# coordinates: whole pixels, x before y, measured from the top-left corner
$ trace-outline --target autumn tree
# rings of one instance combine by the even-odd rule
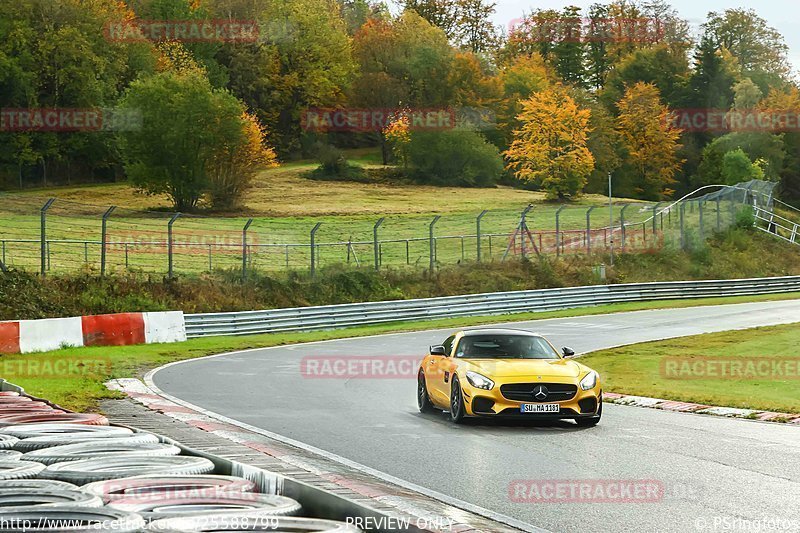
[[[639,82],[628,88],[618,104],[617,130],[626,154],[626,168],[631,174],[633,190],[640,197],[650,199],[659,199],[669,197],[674,192],[670,187],[675,181],[674,176],[680,169],[683,162],[678,156],[680,131],[673,126],[669,120],[669,108],[661,102],[658,89],[653,85]]]
[[[276,165],[277,159],[275,151],[267,145],[266,132],[253,115],[243,112],[240,117],[241,127],[238,134],[227,140],[225,144],[218,145],[207,165],[208,179],[208,193],[211,207],[218,210],[229,210],[240,206],[245,194],[257,173],[265,168]]]
[[[539,55],[535,53],[528,56],[522,56],[515,58],[511,64],[503,68],[498,76],[502,87],[502,94],[496,106],[497,110],[497,128],[492,137],[493,142],[502,149],[507,148],[512,141],[514,133],[521,125],[518,118],[522,110],[522,102],[551,84],[553,75]]]
[[[442,30],[428,22],[413,11],[408,10],[395,18],[387,20],[369,20],[355,35],[353,41],[353,55],[359,67],[359,74],[350,88],[348,100],[351,107],[390,110],[402,107],[423,108],[447,107],[454,103],[455,91],[451,78],[454,66],[455,53]],[[391,154],[382,132],[378,132],[382,151],[384,164],[388,164]]]
[[[276,150],[281,157],[299,156],[303,153],[301,122],[302,113],[309,108],[339,106],[344,104],[346,95],[356,73],[356,65],[352,57],[350,40],[336,0],[251,0],[252,10],[262,27],[258,41],[251,43],[236,43],[223,46],[218,55],[220,62],[227,70],[229,81],[228,87],[235,96],[243,100],[270,133]]]
[[[763,88],[764,84],[784,79],[788,76],[790,69],[787,57],[788,48],[782,35],[772,27],[752,9],[728,9],[721,13],[711,12],[703,26],[705,37],[719,49],[728,49],[737,60],[744,74],[750,77]]]
[[[497,46],[499,38],[497,29],[492,22],[492,17],[495,12],[496,3],[483,0],[457,0],[457,19],[455,27],[455,40],[461,47],[474,53],[479,53],[492,51]]]
[[[139,111],[142,115],[142,128],[120,133],[119,143],[128,176],[133,185],[150,194],[163,194],[169,197],[178,211],[192,210],[209,190],[211,180],[216,180],[218,202],[224,203],[223,196],[235,200],[242,189],[242,183],[231,186],[230,174],[252,172],[252,166],[264,162],[266,154],[258,148],[256,141],[262,142],[261,133],[255,131],[255,124],[244,112],[242,103],[225,90],[213,88],[201,69],[180,72],[168,71],[137,80],[131,84],[120,104],[121,109]]]
[[[459,18],[459,11],[458,0],[404,0],[402,3],[404,9],[413,11],[432,25],[441,29],[448,38],[454,38]]]
[[[548,197],[562,199],[578,196],[586,184],[587,178],[594,168],[594,158],[587,147],[590,113],[587,109],[581,109],[562,87],[557,87],[540,91],[522,102],[522,110],[518,118],[522,126],[514,132],[514,139],[509,148],[504,154],[508,162],[508,166],[520,181],[534,184],[544,190]]]

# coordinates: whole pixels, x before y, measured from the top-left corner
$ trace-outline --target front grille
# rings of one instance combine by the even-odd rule
[[[500,387],[501,394],[507,399],[513,401],[540,403],[567,401],[573,398],[577,393],[578,389],[576,385],[571,384],[549,383],[520,383],[516,384],[507,384]],[[544,395],[540,394],[537,397],[537,392],[544,392]],[[539,387],[544,387],[540,391]]]
[[[475,397],[472,401],[472,409],[474,413],[486,413],[493,414],[494,401],[488,398],[482,397]]]
[[[597,400],[593,397],[581,399],[578,403],[582,414],[591,414],[596,412],[597,408]]]

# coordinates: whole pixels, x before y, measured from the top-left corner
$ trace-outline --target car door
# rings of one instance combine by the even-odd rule
[[[436,355],[429,355],[427,359],[427,367],[425,371],[426,382],[431,400],[439,406],[448,406],[450,389],[448,384],[445,391],[444,382],[444,374],[445,370],[449,365],[449,360],[452,353],[453,343],[455,339],[455,335],[447,338],[442,344],[445,349],[446,356]]]

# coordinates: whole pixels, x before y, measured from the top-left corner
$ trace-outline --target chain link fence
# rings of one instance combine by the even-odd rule
[[[225,270],[246,273],[250,271],[310,270],[313,275],[320,268],[343,264],[355,268],[432,268],[449,263],[503,261],[547,255],[592,254],[653,249],[669,246],[686,249],[703,246],[706,238],[735,224],[743,211],[755,212],[756,220],[772,216],[774,183],[751,182],[729,187],[706,187],[673,203],[615,202],[608,205],[581,206],[543,204],[485,211],[411,215],[256,218],[213,217],[92,205],[20,194],[0,194],[0,265],[42,273],[88,272],[103,275],[127,271],[173,275]],[[780,220],[780,235],[793,240],[798,226]]]

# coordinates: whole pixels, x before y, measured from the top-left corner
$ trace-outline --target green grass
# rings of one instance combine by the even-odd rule
[[[731,358],[745,363],[757,358],[800,359],[800,324],[784,325],[701,335],[664,341],[645,343],[596,352],[581,358],[581,362],[591,366],[603,375],[605,391],[639,395],[711,405],[792,413],[800,413],[800,381],[793,379],[739,379],[721,378],[687,379],[666,372],[664,359],[676,360],[677,364],[696,362],[704,358]]]
[[[549,312],[397,323],[320,332],[272,334],[236,337],[216,337],[193,339],[183,343],[117,347],[67,348],[59,351],[21,355],[0,355],[0,368],[4,369],[4,378],[25,388],[28,393],[49,399],[67,408],[79,411],[97,410],[101,400],[120,397],[119,393],[107,390],[103,384],[109,379],[141,376],[148,370],[170,362],[230,351],[332,339],[428,329],[452,329],[473,325],[565,317],[582,316],[649,309],[676,308],[706,305],[715,305],[759,301],[769,301],[800,298],[800,293],[790,294],[651,302],[624,303]],[[57,377],[25,374],[14,370],[20,363],[26,369],[32,360],[40,367],[66,358],[75,361],[83,361],[91,372]],[[602,367],[602,356],[591,356],[585,360],[603,371],[606,381],[614,384],[615,370]],[[420,346],[420,357],[424,348]]]
[[[545,194],[504,186],[482,189],[383,183],[322,182],[308,179],[303,176],[317,164],[304,160],[261,172],[247,196],[245,208],[219,217],[183,216],[174,224],[174,267],[176,272],[199,273],[212,269],[233,268],[241,263],[241,230],[249,217],[255,219],[249,233],[252,266],[263,270],[308,269],[310,261],[310,231],[318,221],[323,223],[317,235],[319,266],[343,263],[360,264],[373,262],[373,227],[378,218],[386,217],[378,237],[384,241],[380,255],[384,265],[421,267],[429,264],[429,225],[435,214],[443,216],[436,226],[438,262],[445,264],[477,258],[476,217],[484,208],[490,211],[482,220],[482,259],[502,259],[523,208],[530,203],[536,206],[527,218],[531,231],[552,231],[555,227],[558,205],[545,201]],[[40,208],[48,197],[59,198],[48,212],[47,233],[49,241],[48,262],[51,273],[99,269],[100,253],[101,217],[107,206],[119,206],[108,221],[108,269],[163,273],[167,267],[167,226],[170,207],[166,197],[141,195],[124,183],[37,189],[3,195],[0,205],[0,252],[6,264],[25,269],[39,268]],[[579,233],[586,228],[586,209],[597,206],[589,222],[594,229],[608,225],[607,198],[597,195],[588,195],[569,205],[560,213],[560,229]],[[625,211],[628,222],[645,220],[651,213],[642,202],[617,198],[619,202],[637,203]],[[380,160],[376,150],[353,150],[349,155],[354,163],[373,165]],[[622,205],[613,206],[614,219],[619,221]],[[125,242],[150,243],[125,246]]]

